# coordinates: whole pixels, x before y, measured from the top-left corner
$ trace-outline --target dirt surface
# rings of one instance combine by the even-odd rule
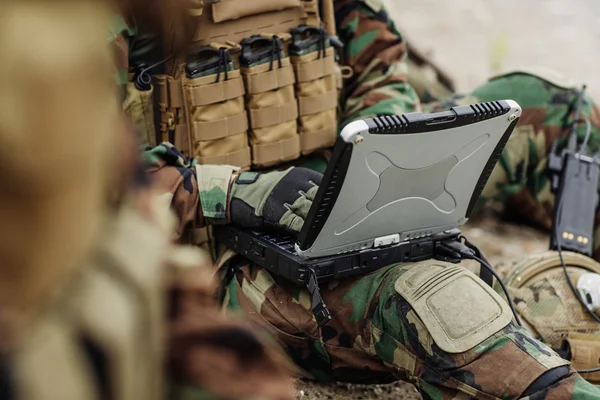
[[[600,2],[589,0],[529,0],[504,0],[500,2],[475,2],[471,0],[455,0],[448,2],[437,0],[384,0],[405,38],[431,57],[437,64],[454,77],[458,91],[469,91],[493,74],[522,66],[541,65],[553,69],[580,82],[588,83],[588,91],[595,99],[600,99],[600,76],[597,65],[599,58],[597,51],[600,47]],[[462,232],[480,247],[493,265],[528,254],[545,251],[548,245],[548,237],[535,229],[500,220],[498,208],[492,207],[468,223]],[[297,400],[311,400],[422,399],[413,386],[403,382],[387,385],[323,384],[298,380]]]

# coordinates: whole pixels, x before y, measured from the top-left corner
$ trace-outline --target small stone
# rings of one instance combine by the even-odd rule
[[[304,390],[300,390],[300,396],[305,396],[305,394]]]

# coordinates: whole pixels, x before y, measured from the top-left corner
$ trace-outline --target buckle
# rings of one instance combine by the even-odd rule
[[[308,282],[306,286],[310,294],[311,298],[311,310],[314,316],[319,327],[321,327],[328,323],[331,319],[330,313],[321,296],[315,271],[311,268],[306,269],[309,275]]]

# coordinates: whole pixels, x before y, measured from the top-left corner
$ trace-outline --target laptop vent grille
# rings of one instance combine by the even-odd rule
[[[417,112],[398,115],[391,115],[381,116],[365,120],[369,128],[369,133],[376,134],[399,134],[429,132],[458,127],[493,118],[506,113],[512,108],[505,100],[485,102],[469,105],[452,107],[450,111],[445,111],[429,114],[424,114]]]
[[[409,121],[405,115],[389,115],[387,116],[382,116],[373,118],[373,121],[376,127],[370,131],[372,133],[405,133],[410,124]]]
[[[504,113],[505,111],[503,106],[497,101],[493,101],[491,102],[487,102],[470,105],[470,106],[473,111],[475,121],[483,120],[491,118]]]
[[[342,188],[350,162],[353,148],[352,144],[349,143],[342,146],[336,144],[330,163],[333,168],[326,170],[318,192],[313,203],[319,206],[315,209],[311,208],[307,217],[305,224],[308,229],[303,228],[298,238],[299,248],[304,250],[311,246],[325,224],[336,202]]]
[[[332,201],[334,200],[335,194],[337,188],[337,184],[339,176],[339,169],[335,169],[333,173],[330,181],[325,193],[324,192],[323,198],[312,225],[313,229],[319,226],[324,219],[327,218],[328,211],[332,208]]]

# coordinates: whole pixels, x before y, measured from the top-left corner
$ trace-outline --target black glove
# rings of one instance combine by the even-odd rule
[[[322,179],[322,174],[316,172],[309,169],[297,167],[282,171],[275,171],[267,173],[243,172],[236,178],[231,188],[230,216],[232,223],[249,228],[263,231],[270,228],[296,234],[301,230]]]

